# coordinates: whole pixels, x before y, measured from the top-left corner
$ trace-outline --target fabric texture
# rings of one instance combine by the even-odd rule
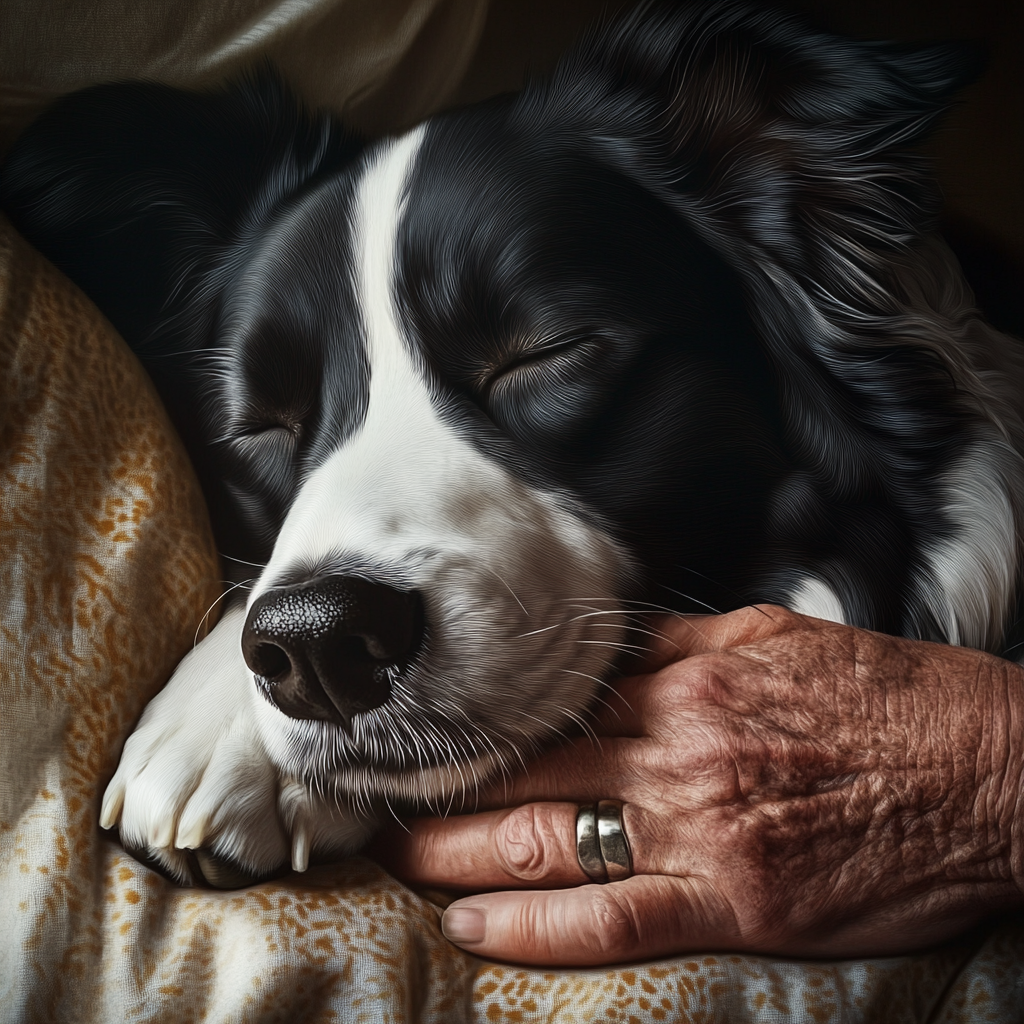
[[[408,127],[439,108],[457,88],[474,52],[487,15],[488,0],[152,0],[131,5],[118,0],[31,0],[0,0],[0,154],[7,150],[22,129],[56,96],[100,82],[141,77],[181,87],[208,87],[264,60],[275,64],[291,87],[306,101],[344,115],[355,127],[371,133]]]

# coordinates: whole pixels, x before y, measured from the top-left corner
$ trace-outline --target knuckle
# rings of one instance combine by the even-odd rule
[[[805,628],[809,625],[807,617],[786,607],[772,604],[758,604],[751,608],[752,615],[760,619],[760,630],[767,635],[773,635]]]
[[[736,639],[742,642],[752,642],[773,635],[794,630],[806,624],[806,618],[782,606],[770,604],[747,605],[728,614],[737,633]]]
[[[721,706],[725,705],[732,692],[729,679],[736,669],[728,656],[723,654],[712,654],[700,666],[700,671],[696,673],[692,684],[694,697],[705,703]]]
[[[524,882],[539,881],[549,875],[559,862],[559,841],[552,808],[542,804],[531,804],[514,808],[500,820],[495,831],[494,839],[498,862],[509,875]]]
[[[621,897],[614,887],[595,887],[590,902],[590,911],[587,921],[586,935],[580,937],[582,943],[594,952],[604,954],[614,953],[619,954],[637,948],[640,940],[640,930],[637,915],[631,902]]]
[[[729,665],[723,663],[720,655],[697,655],[691,660],[675,664],[670,672],[659,684],[653,696],[660,712],[677,716],[688,712],[695,708],[724,704],[729,689],[726,677]]]

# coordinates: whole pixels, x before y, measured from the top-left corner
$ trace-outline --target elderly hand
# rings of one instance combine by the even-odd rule
[[[456,900],[445,913],[442,926],[449,939],[477,955],[522,963],[594,965],[714,948],[818,957],[893,953],[940,941],[994,911],[1022,903],[1024,808],[1018,808],[1024,764],[1024,669],[974,650],[903,640],[763,607],[712,617],[664,619],[656,624],[666,637],[645,667],[649,674],[624,680],[599,720],[600,742],[582,738],[541,758],[521,778],[490,790],[482,806],[510,808],[442,819],[424,818],[390,830],[376,845],[386,866],[411,884],[488,892]],[[632,852],[634,877],[603,885],[591,884],[576,860],[576,804],[604,798],[624,800],[623,821]]]

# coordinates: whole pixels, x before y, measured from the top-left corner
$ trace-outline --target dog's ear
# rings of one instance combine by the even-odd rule
[[[202,347],[214,315],[219,276],[233,273],[239,251],[264,218],[310,181],[350,160],[360,148],[359,141],[328,116],[312,116],[303,111],[271,72],[266,71],[215,93],[191,93],[152,83],[122,83],[95,87],[61,98],[20,138],[0,173],[0,202],[22,234],[84,289],[150,366],[166,354]]]
[[[915,248],[935,225],[938,203],[926,162],[912,147],[937,122],[956,90],[977,75],[983,63],[977,48],[959,44],[899,45],[842,39],[811,28],[801,19],[755,3],[712,0],[697,4],[647,4],[583,41],[548,81],[531,87],[519,109],[588,147],[590,154],[651,191],[718,253],[744,282],[748,310],[776,373],[789,450],[809,483],[800,530],[849,521],[857,550],[886,552],[878,538],[894,537],[891,523],[922,523],[922,508],[940,509],[948,499],[936,485],[974,426],[988,421],[979,396],[986,395],[960,357],[958,329],[903,288],[899,268],[914,264]],[[829,533],[815,534],[814,572],[853,608],[857,606],[857,566]],[[864,619],[916,630],[919,621],[901,625],[900,589],[892,587],[891,612]],[[807,535],[783,536],[785,550],[804,551]],[[938,512],[931,531],[948,528]]]
[[[918,159],[908,149],[936,123],[957,90],[977,76],[985,62],[979,48],[962,42],[909,46],[842,39],[811,28],[802,19],[759,5],[728,1],[704,4],[647,4],[587,38],[560,64],[553,78],[523,99],[529,106],[587,133],[596,147],[631,176],[639,176],[729,243],[768,248],[783,263],[815,262],[814,236],[825,233],[858,262],[876,247],[902,243],[930,227],[936,208]]]

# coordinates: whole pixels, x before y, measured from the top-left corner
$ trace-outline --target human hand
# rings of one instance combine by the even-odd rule
[[[975,650],[904,640],[764,607],[746,608],[723,616],[662,619],[656,624],[663,636],[640,676],[624,680],[598,718],[599,744],[583,737],[531,763],[528,774],[486,792],[480,806],[502,809],[444,819],[422,818],[388,831],[375,845],[381,861],[410,884],[487,892],[459,899],[446,910],[442,924],[448,938],[477,955],[522,963],[596,965],[711,948],[822,957],[894,953],[940,941],[994,911],[1022,903],[1022,809],[1018,808],[1024,765],[1024,669]],[[604,798],[624,800],[623,819],[633,856],[634,877],[604,885],[589,884],[575,856],[576,804]]]

